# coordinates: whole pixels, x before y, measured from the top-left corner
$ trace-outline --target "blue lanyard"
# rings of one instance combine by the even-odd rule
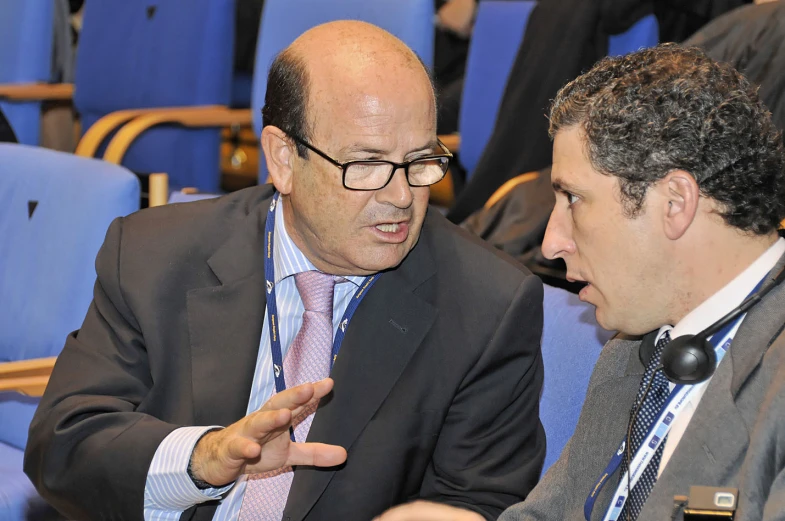
[[[278,316],[275,289],[274,250],[275,210],[278,203],[280,194],[276,191],[271,202],[265,228],[266,245],[265,249],[264,266],[267,294],[268,292],[267,310],[275,383],[277,393],[283,392],[286,388],[280,337],[280,321]],[[346,332],[348,325],[362,300],[382,274],[377,273],[364,279],[358,290],[354,294],[346,309],[335,335],[332,352],[331,369],[336,359]],[[294,442],[293,429],[290,436]]]
[[[597,498],[608,480],[620,466],[624,456],[627,441],[626,436],[619,447],[588,496],[584,505],[584,516],[586,521],[590,521]],[[712,335],[711,340],[717,354],[717,365],[723,357],[732,340],[722,341],[728,337],[745,315],[741,315],[738,319],[727,325],[723,329]],[[653,431],[657,430],[653,439],[658,443],[664,443],[663,438],[668,431],[674,418],[669,414],[660,421],[655,422],[644,437],[644,441],[651,435]],[[660,412],[658,414],[659,418],[669,407],[674,399],[684,387],[684,385],[676,385],[671,391],[667,400]],[[610,505],[608,509],[620,511],[626,498],[620,497],[615,503]],[[750,294],[757,292],[765,280],[765,276],[757,285]],[[628,472],[632,470],[632,461],[630,461]],[[657,448],[650,447],[654,452]]]

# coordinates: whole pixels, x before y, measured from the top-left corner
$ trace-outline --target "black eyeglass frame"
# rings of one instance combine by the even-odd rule
[[[437,143],[445,153],[443,154],[435,154],[419,157],[407,162],[399,163],[387,160],[380,159],[366,160],[354,160],[343,163],[341,163],[301,138],[291,133],[287,132],[285,133],[294,141],[310,150],[337,167],[342,169],[342,184],[345,189],[356,191],[374,191],[383,189],[389,184],[398,169],[403,168],[407,182],[412,187],[432,186],[442,180],[448,171],[451,162],[454,156],[444,144],[437,137]],[[346,181],[346,174],[349,167],[355,164],[367,164],[369,163],[381,163],[391,165],[391,171],[386,182],[381,186],[377,188],[356,188],[347,186]],[[436,182],[425,185],[412,184],[409,178],[409,166],[413,163],[423,160],[445,158],[447,159],[446,167],[442,168],[443,174]]]

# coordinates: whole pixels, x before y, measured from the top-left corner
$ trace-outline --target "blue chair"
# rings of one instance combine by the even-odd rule
[[[544,289],[542,353],[545,372],[544,386],[540,401],[540,416],[546,435],[546,456],[542,474],[557,460],[567,442],[574,432],[584,400],[590,377],[603,346],[614,333],[602,329],[596,322],[593,306],[580,301],[577,296],[564,290],[545,285]]]
[[[55,357],[63,347],[67,334],[80,327],[92,298],[95,277],[94,260],[110,223],[116,217],[128,214],[139,208],[140,189],[138,178],[124,168],[99,161],[39,148],[15,144],[0,144],[0,299],[3,311],[0,315],[0,492],[0,520],[37,519],[36,512],[46,508],[22,470],[23,450],[26,444],[28,427],[38,402],[37,398],[43,391]]]
[[[54,4],[53,0],[27,0],[23,1],[0,1],[0,108],[7,118],[20,143],[35,145],[39,144],[41,101],[24,90],[24,86],[49,81],[51,72],[51,60],[53,36]]]
[[[265,98],[268,72],[274,57],[291,43],[301,34],[311,28],[326,22],[345,19],[361,20],[377,25],[398,37],[416,52],[429,68],[433,62],[433,51],[434,29],[433,23],[434,5],[432,0],[343,0],[339,2],[326,2],[322,0],[266,0],[261,21],[256,57],[252,96],[252,109],[254,129],[259,136],[262,128],[261,111]],[[265,183],[267,176],[265,159],[260,153],[259,166],[259,183]]]
[[[460,143],[453,136],[442,136],[443,141],[457,144],[447,147],[460,152],[459,161],[466,171],[467,180],[470,179],[486,145],[492,134],[508,78],[524,35],[529,17],[537,2],[531,1],[516,1],[490,0],[480,2],[467,61],[464,86],[459,117]],[[658,44],[658,25],[655,15],[649,15],[640,20],[625,32],[609,37],[609,56],[615,56]]]
[[[659,26],[656,18],[654,14],[643,17],[625,32],[618,35],[612,35],[609,39],[609,45],[608,56],[619,56],[645,48],[656,46],[659,42]]]
[[[226,112],[231,99],[235,6],[233,0],[104,0],[99,2],[86,2],[76,67],[74,103],[82,119],[82,128],[88,129],[77,150],[77,154],[91,157],[101,153],[108,137],[121,124],[142,115],[153,113],[170,113],[167,109],[176,108],[182,114],[193,116],[189,108],[198,113],[197,119],[204,118],[203,107],[209,107],[208,114]],[[155,124],[160,128],[147,127],[122,149],[106,147],[105,159],[141,173],[168,172],[173,187],[192,186],[204,191],[219,190],[220,127],[190,128],[188,122],[169,118]]]
[[[460,155],[460,162],[469,176],[473,172],[486,144],[491,137],[502,97],[528,22],[529,17],[537,2],[532,1],[488,0],[479,3],[466,65],[465,79],[459,116],[459,126],[461,134]]]

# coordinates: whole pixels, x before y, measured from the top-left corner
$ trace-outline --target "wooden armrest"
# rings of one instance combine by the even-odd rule
[[[66,101],[72,99],[74,88],[73,84],[58,84],[36,83],[30,83],[28,84],[4,84],[0,85],[0,98],[12,101]]]
[[[484,206],[485,209],[489,209],[494,205],[515,187],[523,183],[535,180],[539,177],[539,173],[535,171],[518,175],[504,183],[500,188],[496,190],[492,196],[487,201]]]
[[[0,391],[12,391],[31,396],[41,396],[48,382],[52,370],[56,361],[56,357],[44,358],[0,363]]]
[[[164,173],[153,173],[155,174],[150,174],[148,184],[148,206],[151,207],[166,205],[168,202],[169,195],[168,188],[168,174]]]
[[[49,376],[35,376],[33,377],[9,378],[10,379],[0,378],[0,392],[7,391],[11,391],[30,396],[42,396],[48,383]]]
[[[190,110],[225,110],[225,107],[217,105],[197,107],[175,107],[153,108],[133,109],[118,111],[108,114],[97,121],[86,131],[76,148],[75,154],[84,157],[95,157],[97,151],[108,135],[127,122],[137,117],[162,113],[170,113],[175,111]]]
[[[51,373],[57,358],[55,357],[42,358],[0,363],[0,378],[26,377],[31,376],[47,376]]]
[[[138,116],[121,128],[109,144],[104,155],[103,160],[121,165],[124,156],[131,144],[145,131],[155,126],[165,124],[177,124],[189,127],[250,126],[252,122],[252,115],[250,110],[244,109],[230,109],[226,107],[191,107],[167,110],[160,110],[156,112]]]
[[[438,139],[452,152],[459,152],[460,146],[461,138],[459,133],[440,135],[439,134]]]

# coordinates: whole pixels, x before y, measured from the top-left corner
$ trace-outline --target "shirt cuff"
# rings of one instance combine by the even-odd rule
[[[219,426],[209,426],[207,427],[184,427],[176,429],[167,436],[158,447],[149,468],[146,481],[144,507],[146,520],[158,518],[153,512],[160,511],[181,512],[197,504],[212,500],[220,499],[222,495],[231,489],[234,483],[228,484],[220,488],[199,489],[194,483],[187,471],[194,448],[199,439],[208,431],[223,428]]]

